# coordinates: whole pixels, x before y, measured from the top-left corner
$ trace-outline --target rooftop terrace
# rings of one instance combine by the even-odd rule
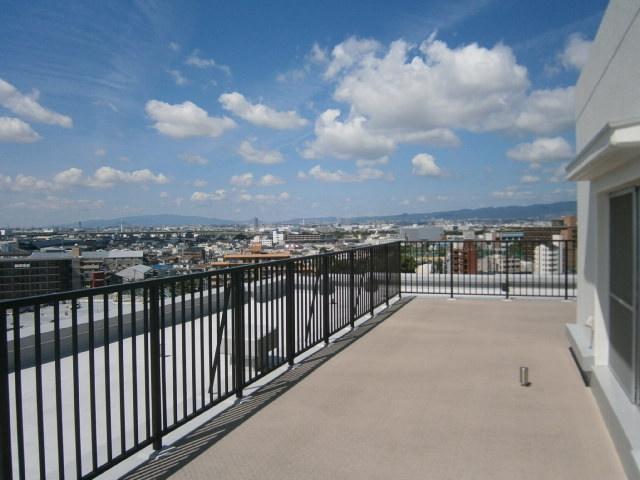
[[[574,318],[575,303],[556,300],[449,300],[425,297],[402,300],[316,352],[192,432],[128,475],[129,479],[171,478],[280,479],[321,478],[406,479],[410,478],[601,479],[624,478],[624,473],[590,390],[584,385],[567,347],[562,328]],[[527,388],[519,386],[519,366],[529,366],[531,385]]]

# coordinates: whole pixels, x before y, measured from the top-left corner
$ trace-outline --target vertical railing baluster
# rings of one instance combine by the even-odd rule
[[[506,299],[509,299],[509,288],[510,290],[509,274],[510,270],[509,265],[509,242],[507,241],[505,245],[505,283]]]
[[[243,271],[234,271],[232,274],[232,286],[233,302],[232,306],[233,338],[233,357],[234,361],[232,366],[233,370],[234,386],[237,398],[241,398],[243,394],[244,380],[244,353],[243,316],[244,307],[243,302]]]
[[[20,480],[25,478],[24,428],[22,390],[22,365],[21,352],[20,319],[19,308],[14,307],[12,311],[13,321],[13,336],[14,358],[14,381],[15,403],[16,428],[17,432],[18,473]]]
[[[563,240],[563,258],[564,280],[564,292],[565,290],[564,299],[568,301],[568,255],[569,251],[568,246],[568,240]]]
[[[351,328],[354,328],[355,319],[356,315],[355,308],[355,284],[354,271],[355,267],[354,262],[354,252],[351,250],[348,255],[349,269],[349,308],[350,324]]]
[[[390,268],[389,255],[390,249],[388,243],[384,247],[385,274],[385,296],[386,306],[389,307],[389,291],[390,275],[389,266]]]
[[[7,317],[5,309],[0,309],[0,479],[4,480],[8,480],[12,478],[12,451],[11,446],[10,409],[9,376],[8,361]]]
[[[295,349],[295,325],[294,321],[295,309],[295,288],[294,284],[295,278],[294,262],[292,260],[286,264],[286,332],[286,347],[288,363],[291,367],[294,363]]]
[[[325,345],[329,343],[329,334],[330,330],[329,319],[329,288],[328,265],[328,257],[329,256],[325,255],[321,257],[322,263],[322,299],[323,305],[322,309],[323,313],[323,331]]]
[[[105,403],[107,455],[108,462],[111,462],[113,458],[112,443],[112,425],[111,416],[112,412],[111,405],[111,386],[110,363],[110,331],[108,294],[103,294],[103,329],[104,335],[103,339],[104,353],[104,373],[105,395]]]
[[[94,297],[90,295],[87,300],[88,328],[88,332],[89,338],[88,342],[89,356],[89,372],[90,418],[91,440],[91,447],[92,467],[95,471],[98,465],[97,440],[96,384],[95,365],[95,332],[94,309]]]
[[[124,360],[124,340],[123,317],[122,290],[117,292],[117,323],[118,345],[118,370],[119,398],[120,430],[120,443],[121,453],[126,452],[126,430],[125,407],[125,399]]]
[[[62,381],[61,370],[60,323],[59,300],[54,303],[54,362],[55,384],[56,410],[57,455],[59,479],[65,479],[64,451],[63,417],[62,408]]]
[[[73,363],[72,367],[73,371],[74,415],[74,437],[76,474],[76,478],[82,478],[82,449],[81,436],[80,413],[80,398],[79,369],[78,321],[77,314],[78,306],[77,299],[73,298],[71,302],[72,328],[72,347]]]
[[[41,480],[46,478],[46,458],[44,424],[43,394],[42,375],[42,361],[41,314],[41,307],[39,303],[34,306],[34,337],[35,348],[36,392],[36,405],[37,427],[39,471]]]
[[[397,244],[398,248],[397,255],[397,263],[396,268],[397,266],[398,280],[398,292],[399,298],[402,298],[402,271],[401,266],[402,248],[402,244],[403,243],[399,242]]]
[[[160,337],[159,294],[159,289],[158,284],[152,284],[149,288],[149,319],[150,341],[150,368],[151,398],[152,430],[153,448],[159,451],[162,447],[162,425],[161,376]]]
[[[454,298],[454,277],[453,273],[454,267],[454,260],[453,256],[454,254],[453,241],[449,241],[449,261],[450,293],[450,298]]]
[[[373,248],[369,248],[367,254],[368,252],[369,259],[369,307],[371,318],[374,314],[374,281],[374,263]]]

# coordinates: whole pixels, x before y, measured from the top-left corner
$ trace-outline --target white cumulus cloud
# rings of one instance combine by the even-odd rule
[[[349,173],[339,169],[333,171],[323,169],[320,165],[316,165],[307,172],[298,172],[298,178],[305,179],[309,178],[324,182],[333,183],[352,183],[361,182],[369,180],[393,180],[393,176],[378,169],[370,167],[359,168],[355,173]]]
[[[343,122],[339,120],[340,110],[330,108],[320,115],[315,124],[315,130],[316,138],[306,146],[302,154],[305,158],[314,159],[328,156],[343,159],[378,159],[388,155],[396,148],[393,140],[384,135],[373,133],[366,128],[366,119],[361,116],[354,117]]]
[[[565,69],[575,69],[579,71],[583,68],[587,61],[589,56],[590,49],[592,42],[585,39],[583,35],[578,33],[574,33],[569,38],[565,46],[565,49],[559,54],[558,59]]]
[[[377,41],[369,39],[360,39],[356,37],[350,37],[350,38],[334,47],[331,53],[331,60],[324,74],[325,78],[329,79],[333,78],[346,68],[350,67],[355,63],[359,61],[363,58],[379,49],[381,46]],[[322,58],[317,50],[314,55],[317,58]],[[326,53],[323,59],[326,62]]]
[[[283,179],[277,176],[270,174],[266,174],[259,179],[257,183],[258,186],[272,186],[284,184],[285,182]]]
[[[33,130],[29,124],[17,118],[9,117],[0,117],[0,142],[27,143],[31,143],[39,140],[40,136]]]
[[[228,110],[237,116],[251,123],[259,126],[277,129],[290,129],[299,128],[307,124],[307,120],[301,117],[294,111],[279,111],[260,103],[254,104],[250,102],[241,94],[236,92],[222,94],[219,98],[219,100],[224,109]]]
[[[66,128],[72,127],[73,123],[72,119],[68,116],[57,113],[44,107],[38,102],[39,98],[39,93],[36,89],[29,94],[23,94],[14,86],[8,82],[0,78],[0,105],[17,115],[37,122],[60,126]]]
[[[442,41],[430,39],[421,45],[419,54],[413,55],[412,46],[401,40],[392,43],[384,56],[378,57],[372,52],[368,54],[340,80],[334,93],[335,99],[349,103],[358,113],[368,116],[375,127],[404,128],[411,130],[430,130],[436,128],[463,128],[475,131],[487,131],[507,128],[513,120],[513,106],[522,100],[529,85],[526,68],[517,64],[515,57],[509,47],[499,44],[490,49],[482,47],[475,43],[451,49]]]
[[[262,150],[254,147],[250,140],[244,140],[240,145],[237,151],[242,158],[248,163],[263,164],[268,165],[282,163],[284,159],[283,155],[277,150]]]
[[[85,176],[83,170],[73,167],[54,174],[50,180],[19,174],[14,178],[0,175],[0,187],[13,191],[56,191],[74,187],[109,188],[121,184],[164,184],[169,183],[169,179],[163,174],[156,174],[148,169],[144,169],[132,171],[123,171],[107,166],[102,166],[95,171],[93,175]]]
[[[559,88],[533,91],[523,104],[514,124],[515,128],[539,134],[546,134],[554,132],[561,132],[574,125],[574,116],[575,90],[573,86],[565,88]]]
[[[118,184],[125,184],[129,183],[136,184],[147,184],[151,183],[158,184],[165,184],[170,181],[164,174],[154,174],[150,169],[144,169],[132,171],[122,171],[108,166],[104,166],[97,169],[94,174],[85,181],[86,186],[101,188],[107,188],[112,187]]]
[[[565,139],[561,137],[542,137],[528,143],[522,143],[507,151],[507,156],[514,160],[538,164],[542,162],[549,162],[561,160],[565,160],[573,156],[573,149]]]
[[[420,176],[427,176],[438,177],[443,175],[442,169],[436,164],[435,159],[432,155],[426,153],[422,153],[414,156],[411,161],[413,167],[412,174]]]
[[[219,189],[212,192],[204,192],[198,191],[193,193],[191,197],[191,202],[197,202],[220,201],[226,199],[227,195],[227,191],[223,189]]]
[[[180,139],[202,136],[217,137],[221,135],[226,131],[235,127],[236,123],[231,119],[227,117],[210,117],[207,112],[192,102],[188,101],[180,104],[171,104],[155,100],[151,100],[146,103],[145,109],[150,118],[156,122],[153,126],[159,133],[173,138]]]
[[[360,49],[357,55],[345,55],[337,71],[342,71],[343,75],[329,75],[337,81],[334,98],[349,105],[351,116],[364,116],[369,122],[371,130],[422,132],[437,129],[463,129],[475,132],[522,130],[540,133],[566,129],[572,123],[573,107],[573,88],[532,91],[526,67],[519,64],[511,48],[500,43],[490,48],[473,43],[453,48],[432,36],[417,48],[402,40],[393,41],[387,49],[369,47]],[[335,47],[334,51],[347,48],[346,42]]]
[[[243,193],[239,195],[238,200],[242,202],[271,203],[276,203],[285,202],[289,200],[292,196],[287,192],[282,192],[279,194],[255,194]]]
[[[230,180],[230,184],[241,187],[248,187],[253,185],[254,177],[252,173],[248,172],[243,174],[233,175]]]

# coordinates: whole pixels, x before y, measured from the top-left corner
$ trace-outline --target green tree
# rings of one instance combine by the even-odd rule
[[[400,268],[402,273],[415,273],[417,265],[416,259],[412,256],[406,255],[402,255]]]

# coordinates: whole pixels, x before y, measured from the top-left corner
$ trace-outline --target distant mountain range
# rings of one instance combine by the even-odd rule
[[[577,205],[575,201],[538,204],[523,206],[489,207],[473,209],[465,209],[427,213],[409,214],[405,213],[397,215],[372,217],[359,217],[353,220],[363,222],[375,220],[399,223],[419,223],[427,221],[440,220],[456,221],[463,220],[505,221],[516,220],[546,220],[558,218],[567,215],[576,215]]]
[[[436,220],[457,221],[465,220],[488,221],[533,220],[547,220],[563,216],[576,214],[576,201],[537,204],[524,206],[489,207],[474,209],[465,209],[424,213],[406,213],[384,216],[363,216],[350,218],[334,217],[298,218],[277,222],[289,224],[334,223],[338,221],[355,223],[388,222],[407,224],[427,222]],[[98,228],[119,227],[121,224],[128,227],[135,226],[141,227],[178,226],[191,225],[208,226],[243,225],[250,224],[251,220],[241,221],[236,221],[198,216],[190,216],[166,214],[133,216],[102,220],[90,220],[81,222],[84,228]]]

